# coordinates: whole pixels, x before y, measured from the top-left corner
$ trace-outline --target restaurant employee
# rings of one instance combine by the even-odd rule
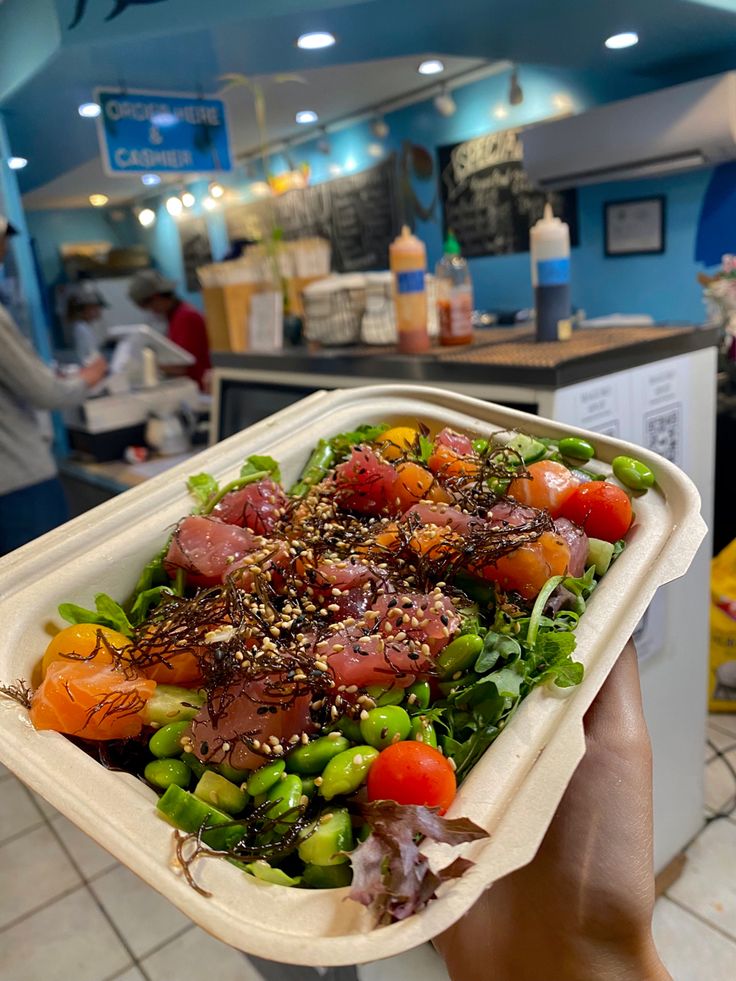
[[[0,555],[5,554],[61,524],[69,518],[66,502],[53,456],[40,430],[35,410],[57,409],[75,405],[85,400],[90,389],[104,377],[107,366],[103,358],[97,357],[78,371],[73,377],[60,378],[37,357],[30,344],[22,335],[5,308],[0,303]],[[18,232],[0,213],[0,265],[4,259],[9,238]]]
[[[176,295],[174,282],[165,278],[156,270],[143,270],[135,275],[128,290],[130,299],[142,309],[149,311],[167,320],[168,324],[167,337],[195,357],[195,362],[186,372],[203,389],[205,377],[210,368],[209,342],[204,318],[194,306],[183,301]]]

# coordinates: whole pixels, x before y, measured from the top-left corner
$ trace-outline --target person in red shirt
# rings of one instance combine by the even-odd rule
[[[175,283],[161,275],[158,271],[149,269],[137,273],[131,282],[128,292],[130,299],[142,309],[166,318],[168,325],[167,335],[169,339],[190,353],[195,359],[195,363],[186,370],[186,374],[197,382],[201,389],[205,389],[205,377],[211,367],[208,338],[205,320],[199,311],[193,306],[180,299],[175,292]]]

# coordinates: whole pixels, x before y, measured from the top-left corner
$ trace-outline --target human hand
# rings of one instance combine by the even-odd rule
[[[92,361],[80,368],[79,375],[83,380],[88,388],[92,388],[104,378],[108,369],[108,362],[101,356],[97,356]]]
[[[496,883],[483,895],[470,912],[435,941],[454,981],[666,981],[670,977],[657,955],[651,933],[654,893],[652,846],[652,773],[651,750],[642,708],[636,652],[630,641],[585,717],[586,754],[576,770],[538,852],[530,864]]]

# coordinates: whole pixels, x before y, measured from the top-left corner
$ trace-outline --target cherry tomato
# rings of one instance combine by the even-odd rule
[[[549,460],[542,460],[527,467],[528,477],[520,477],[512,480],[507,492],[509,496],[523,504],[547,510],[554,519],[564,513],[563,508],[565,502],[575,490],[580,481],[562,464]]]
[[[60,660],[68,663],[73,661],[99,664],[113,664],[115,656],[132,647],[131,641],[121,633],[99,624],[80,623],[66,627],[59,631],[49,643],[42,660],[41,672],[44,677],[50,664]]]
[[[369,770],[367,782],[368,800],[393,800],[399,803],[439,807],[442,814],[446,811],[456,794],[456,780],[454,771],[446,758],[437,750],[427,744],[412,740],[395,743],[382,751]]]
[[[605,481],[594,481],[581,484],[565,502],[561,514],[584,529],[589,536],[611,542],[615,542],[624,536],[630,527],[633,515],[630,501],[623,489]]]

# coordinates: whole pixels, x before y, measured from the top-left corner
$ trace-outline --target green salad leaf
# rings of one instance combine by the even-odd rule
[[[339,434],[329,439],[329,444],[336,458],[336,462],[348,455],[352,447],[364,443],[371,443],[390,428],[388,424],[358,426],[356,430]]]
[[[91,623],[111,628],[129,637],[133,635],[133,627],[122,606],[106,594],[100,592],[94,596],[95,610],[90,610],[72,603],[61,603],[58,608],[60,616],[70,624]]]
[[[219,487],[217,480],[211,475],[207,473],[200,473],[189,477],[187,481],[187,487],[191,494],[200,505],[205,505],[218,493]]]
[[[266,455],[251,455],[246,460],[241,468],[240,473],[241,478],[247,477],[257,473],[264,472],[276,482],[280,483],[282,478],[279,464],[273,457]]]

